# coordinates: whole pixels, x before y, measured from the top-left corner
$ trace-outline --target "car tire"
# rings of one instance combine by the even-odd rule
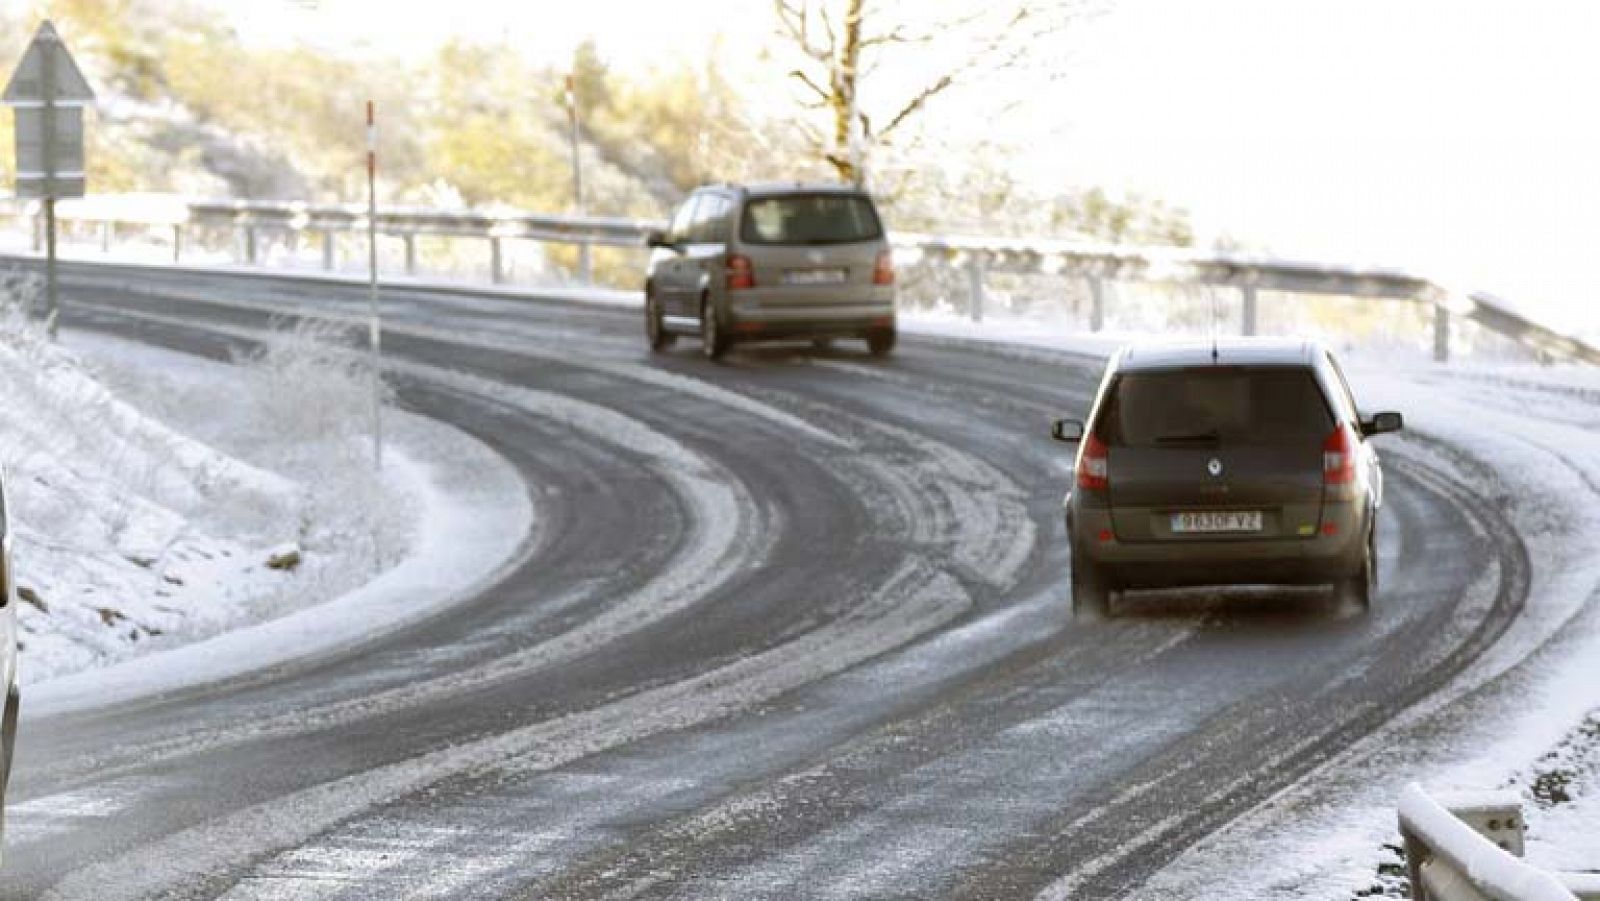
[[[878,329],[869,333],[866,340],[869,351],[873,356],[884,357],[890,354],[895,346],[896,340],[896,333],[894,329]]]
[[[1072,613],[1075,620],[1081,622],[1097,622],[1110,618],[1111,592],[1104,575],[1099,568],[1074,554],[1071,566]]]
[[[4,707],[3,719],[0,723],[0,847],[3,847],[3,839],[5,831],[5,802],[8,795],[9,780],[15,748],[20,710],[20,694],[14,685],[9,689]]]
[[[708,359],[717,360],[723,357],[729,348],[730,343],[714,304],[709,298],[703,298],[701,306],[701,333],[703,352]]]
[[[650,349],[655,352],[661,352],[673,346],[676,336],[667,331],[664,324],[664,315],[659,298],[652,287],[646,291],[645,309],[646,331]]]
[[[1377,587],[1377,561],[1375,549],[1375,530],[1369,530],[1366,544],[1357,571],[1336,583],[1335,592],[1341,604],[1364,613],[1370,611],[1373,597]]]

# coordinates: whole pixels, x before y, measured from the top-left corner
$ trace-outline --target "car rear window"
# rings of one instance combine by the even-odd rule
[[[788,244],[811,245],[851,243],[875,240],[883,236],[882,226],[870,199],[862,195],[830,193],[784,195],[749,200],[745,206],[741,229],[741,241],[751,244]]]
[[[1333,420],[1326,400],[1314,376],[1306,369],[1207,368],[1202,369],[1128,373],[1118,378],[1098,427],[1101,438],[1110,444],[1124,446],[1156,446],[1217,443],[1260,444],[1298,443],[1324,438],[1333,430]]]

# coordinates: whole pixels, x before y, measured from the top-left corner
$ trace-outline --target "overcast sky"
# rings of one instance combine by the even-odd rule
[[[1063,80],[1006,86],[1005,96],[975,92],[948,104],[938,122],[957,133],[990,134],[1028,148],[1021,169],[1042,183],[1142,191],[1189,207],[1205,239],[1224,232],[1286,254],[1394,264],[1504,292],[1600,330],[1600,272],[1591,252],[1600,242],[1600,51],[1600,4],[1543,0],[1334,0],[1111,0],[1108,11],[1069,38],[1070,64]],[[564,60],[578,41],[594,36],[614,66],[639,66],[703,52],[715,30],[748,59],[771,34],[770,5],[764,0],[587,0],[581,3],[451,0],[449,4],[364,0],[255,0],[231,4],[245,34],[272,41],[311,36],[332,43],[421,53],[448,34],[508,40],[539,60]],[[1032,96],[1020,113],[998,120],[985,113],[1012,95]]]

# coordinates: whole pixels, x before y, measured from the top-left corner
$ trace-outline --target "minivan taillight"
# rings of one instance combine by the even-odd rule
[[[1328,486],[1346,486],[1355,482],[1356,470],[1356,444],[1349,425],[1341,422],[1323,443],[1323,483]]]
[[[737,290],[750,289],[756,286],[753,264],[747,256],[735,254],[728,257],[726,264],[726,287],[730,290]]]
[[[1094,491],[1103,491],[1109,487],[1108,474],[1108,447],[1091,431],[1085,438],[1081,448],[1076,473],[1076,483],[1079,488]]]
[[[873,276],[873,285],[894,285],[895,277],[892,254],[890,250],[884,250],[877,255]]]

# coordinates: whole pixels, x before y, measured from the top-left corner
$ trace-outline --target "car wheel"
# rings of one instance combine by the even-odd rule
[[[1098,622],[1110,617],[1111,593],[1103,574],[1099,568],[1074,556],[1071,566],[1072,580],[1072,608],[1074,619],[1081,622]]]
[[[887,356],[894,348],[896,341],[896,332],[892,329],[879,329],[869,333],[867,337],[868,349],[873,356],[882,357]]]
[[[708,298],[702,300],[701,311],[701,332],[703,352],[707,358],[714,360],[720,359],[728,350],[730,342],[723,330],[715,305]]]
[[[658,352],[668,349],[675,343],[675,336],[665,330],[664,316],[660,301],[653,288],[647,291],[645,306],[646,332],[651,350]]]
[[[1342,604],[1366,613],[1370,610],[1372,599],[1377,586],[1377,562],[1375,548],[1375,533],[1370,530],[1359,569],[1336,584],[1336,595]]]
[[[5,812],[5,800],[8,794],[9,778],[12,766],[20,708],[20,695],[14,686],[9,690],[4,707],[3,721],[0,721],[0,844],[3,844]]]

